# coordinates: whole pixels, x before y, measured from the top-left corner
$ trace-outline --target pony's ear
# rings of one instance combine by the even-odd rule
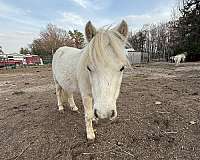
[[[117,26],[117,31],[125,37],[127,37],[128,33],[128,26],[126,22],[127,21],[122,20],[122,21],[118,27]]]
[[[92,38],[96,35],[96,30],[94,26],[92,24],[90,20],[86,25],[85,30],[85,34],[88,42],[90,42]]]

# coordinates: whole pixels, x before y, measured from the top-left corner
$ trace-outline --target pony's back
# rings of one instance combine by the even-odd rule
[[[79,49],[78,49],[70,47],[62,47],[58,49],[53,56],[52,65],[52,67],[54,79],[55,80],[59,83],[64,90],[70,89],[72,92],[76,91],[78,87],[77,84],[77,79],[76,74],[77,66],[80,58],[81,52],[80,54],[81,50]],[[66,81],[66,77],[68,77],[68,81]]]

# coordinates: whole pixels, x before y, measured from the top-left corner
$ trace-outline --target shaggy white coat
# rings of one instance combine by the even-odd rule
[[[63,106],[62,93],[68,96],[68,100],[70,108],[75,111],[78,109],[74,102],[73,97],[73,93],[80,92],[82,97],[85,113],[85,115],[87,138],[92,141],[95,137],[92,125],[92,120],[95,114],[95,118],[106,119],[113,119],[117,116],[116,101],[118,97],[121,83],[124,66],[128,65],[128,61],[125,56],[124,49],[125,39],[128,33],[128,28],[126,22],[122,21],[120,25],[114,29],[110,30],[101,30],[97,32],[93,25],[89,21],[87,24],[85,29],[87,40],[88,38],[89,44],[82,50],[69,47],[62,47],[57,50],[53,57],[52,66],[53,71],[53,75],[56,87],[56,93],[58,101],[58,106],[61,111],[64,109]]]

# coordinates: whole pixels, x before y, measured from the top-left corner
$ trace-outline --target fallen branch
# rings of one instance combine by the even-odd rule
[[[21,157],[24,153],[35,141],[30,142],[22,151],[21,151],[19,155],[11,157],[12,158],[5,159],[7,160],[11,160],[12,159],[16,160],[20,158],[18,157]],[[36,139],[37,141],[37,138]]]
[[[170,114],[170,112],[165,111],[167,112],[163,111],[157,111],[157,113],[164,114]]]
[[[88,155],[99,154],[103,154],[113,151],[111,150],[107,150],[109,151],[96,152],[91,152],[81,153],[84,155]]]
[[[24,152],[28,149],[33,142],[29,143],[24,149],[25,150],[21,150],[23,151],[18,155],[17,156],[14,160],[16,160],[21,156],[22,156]]]
[[[172,131],[170,132],[163,132],[166,134],[177,134],[179,132]]]

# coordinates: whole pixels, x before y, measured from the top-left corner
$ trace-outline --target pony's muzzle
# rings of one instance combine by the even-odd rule
[[[103,114],[103,113],[100,112],[96,109],[94,109],[94,114],[95,118],[100,119],[108,120],[112,120],[116,118],[117,117],[117,113],[116,110],[112,110]]]

